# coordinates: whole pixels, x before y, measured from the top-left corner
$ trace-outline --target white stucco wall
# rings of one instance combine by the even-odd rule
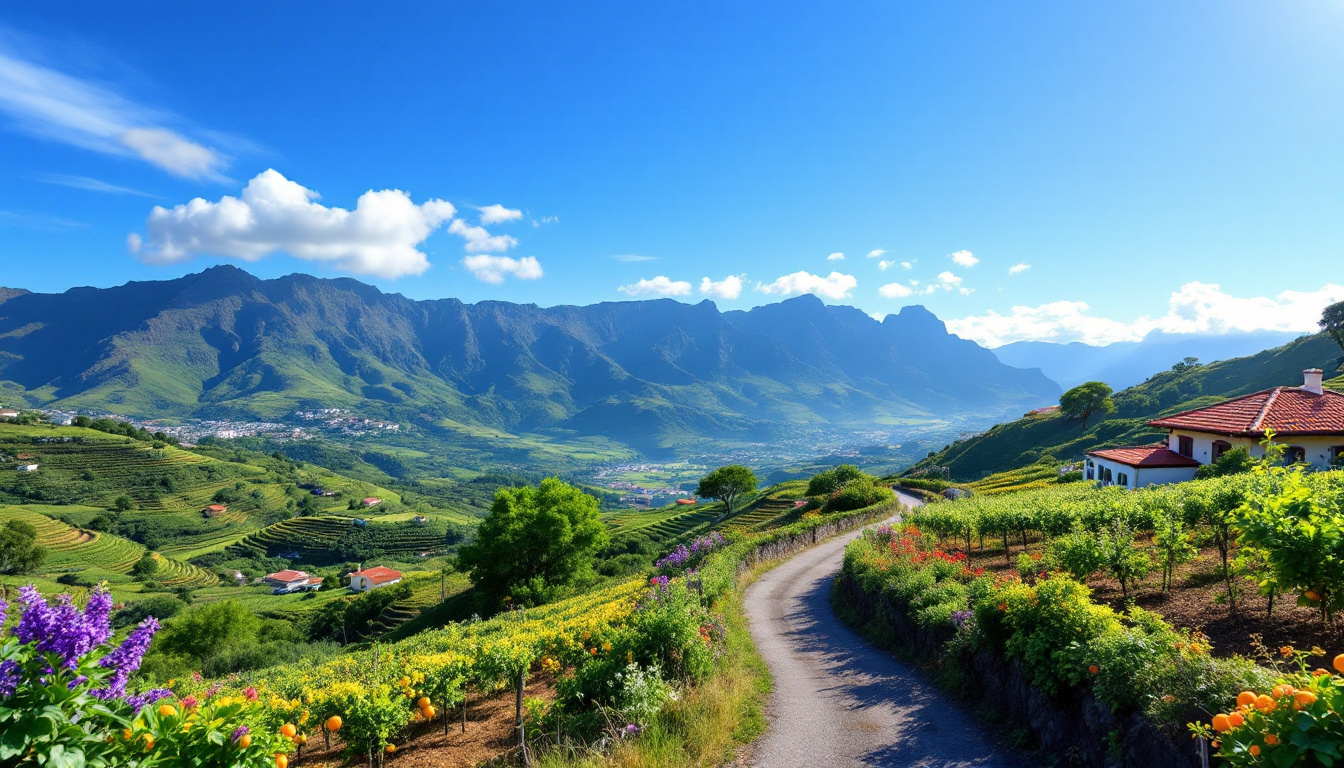
[[[1142,487],[1150,485],[1183,482],[1194,479],[1197,468],[1191,467],[1148,467],[1136,469],[1137,478],[1135,487]]]
[[[1230,443],[1232,447],[1246,447],[1253,457],[1261,457],[1265,454],[1257,439],[1242,437],[1228,437],[1183,430],[1174,430],[1169,437],[1168,446],[1171,450],[1179,452],[1179,436],[1190,436],[1194,442],[1193,458],[1203,464],[1211,463],[1212,459],[1212,446],[1215,441],[1222,440]],[[1329,469],[1332,456],[1332,448],[1339,446],[1344,450],[1344,435],[1339,436],[1282,438],[1275,440],[1287,446],[1301,447],[1305,450],[1306,461],[1316,469]]]

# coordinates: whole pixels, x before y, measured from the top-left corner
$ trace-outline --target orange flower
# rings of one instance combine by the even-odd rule
[[[1294,708],[1299,710],[1311,706],[1317,700],[1317,696],[1314,692],[1305,690],[1296,692],[1294,699]]]
[[[1263,712],[1271,712],[1275,710],[1276,704],[1274,700],[1268,695],[1259,695],[1256,700],[1256,708]]]
[[[1254,704],[1256,700],[1256,694],[1251,691],[1243,691],[1238,694],[1237,701],[1238,705],[1243,706],[1250,706]]]
[[[1272,734],[1266,734],[1264,737],[1265,743],[1272,746],[1276,745],[1281,741],[1277,735],[1270,733]]]
[[[1291,645],[1287,645],[1280,648],[1280,652],[1283,657],[1290,657],[1293,653],[1293,649]]]
[[[1090,665],[1088,668],[1089,673],[1094,675],[1099,673],[1099,668],[1095,665]]]
[[[1261,748],[1257,745],[1252,744],[1248,749],[1249,754],[1254,757],[1258,757],[1261,752]]]

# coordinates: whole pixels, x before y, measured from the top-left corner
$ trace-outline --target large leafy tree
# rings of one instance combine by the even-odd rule
[[[608,534],[600,519],[598,499],[556,478],[546,478],[537,486],[499,489],[490,512],[479,528],[476,541],[460,549],[459,562],[487,603],[493,606],[509,596],[520,604],[537,604],[553,597],[565,587],[591,573],[595,553],[608,543]]]
[[[725,510],[721,518],[725,518],[732,514],[734,503],[741,495],[751,492],[757,487],[758,479],[752,470],[742,465],[727,465],[714,470],[700,480],[696,492],[698,496],[720,500],[725,504]]]
[[[1319,322],[1321,328],[1344,350],[1344,300],[1326,307]]]
[[[1115,412],[1115,406],[1111,397],[1113,390],[1109,385],[1099,381],[1092,381],[1077,386],[1062,394],[1060,401],[1061,410],[1066,416],[1082,420],[1084,430],[1090,418],[1096,414],[1110,414]]]
[[[47,553],[46,548],[37,543],[37,530],[32,524],[21,520],[11,520],[0,528],[0,573],[19,574],[28,572],[40,565]]]

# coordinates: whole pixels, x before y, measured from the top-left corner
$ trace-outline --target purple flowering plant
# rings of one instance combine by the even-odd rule
[[[682,544],[678,545],[671,553],[655,562],[655,566],[666,573],[678,572],[690,567],[699,562],[710,552],[725,544],[725,538],[717,531],[704,536],[694,539],[689,546]]]
[[[119,643],[110,644],[112,598],[103,586],[92,591],[82,609],[68,593],[47,601],[33,585],[21,587],[15,605],[0,600],[0,626],[12,610],[21,613],[8,637],[0,638],[0,765],[77,766],[134,766],[144,768],[160,764],[261,768],[270,765],[273,752],[287,750],[270,738],[247,750],[220,747],[224,739],[211,737],[215,723],[236,723],[252,715],[250,701],[187,707],[192,697],[171,705],[174,694],[167,688],[133,691],[128,686],[160,625],[153,617],[146,618]],[[204,727],[192,728],[202,718]]]

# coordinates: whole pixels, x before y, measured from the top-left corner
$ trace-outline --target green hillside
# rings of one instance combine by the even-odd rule
[[[1093,419],[1085,429],[1080,422],[1055,413],[1029,414],[1015,421],[1000,424],[979,435],[955,443],[915,464],[906,474],[934,467],[946,467],[953,480],[972,481],[1041,462],[1077,461],[1086,450],[1119,445],[1151,443],[1164,437],[1164,432],[1147,427],[1147,422],[1160,416],[1217,402],[1223,399],[1274,387],[1301,385],[1303,369],[1315,367],[1324,369],[1333,378],[1341,365],[1340,348],[1324,334],[1317,334],[1250,356],[1157,374],[1143,383],[1115,394],[1116,413],[1104,419]],[[1336,376],[1327,386],[1338,387],[1344,379]]]

